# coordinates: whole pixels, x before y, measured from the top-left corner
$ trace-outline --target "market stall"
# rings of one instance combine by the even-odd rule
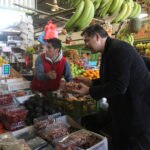
[[[99,71],[101,55],[93,54],[84,46],[84,42],[80,34],[88,25],[97,23],[104,27],[110,37],[115,37],[128,43],[136,47],[139,53],[150,58],[150,20],[149,15],[142,19],[137,18],[143,10],[149,14],[149,1],[136,1],[110,0],[106,1],[96,0],[82,0],[58,1],[53,1],[53,4],[47,3],[42,7],[43,2],[33,3],[21,3],[10,5],[10,7],[25,11],[26,13],[22,15],[22,19],[18,23],[14,25],[15,33],[12,27],[7,31],[2,31],[0,38],[3,42],[2,46],[0,45],[1,54],[0,59],[0,149],[5,150],[33,150],[37,149],[48,150],[107,150],[112,148],[107,142],[111,143],[111,120],[107,110],[108,106],[107,99],[103,98],[96,102],[90,95],[79,96],[73,92],[73,89],[80,89],[80,84],[75,80],[65,83],[65,90],[59,90],[43,94],[38,91],[31,91],[31,82],[33,78],[36,58],[44,49],[45,40],[55,36],[60,39],[62,43],[62,52],[69,63],[72,77],[85,77],[91,80],[100,78],[101,69]],[[51,8],[57,12],[49,10]],[[37,21],[41,20],[41,24]]]

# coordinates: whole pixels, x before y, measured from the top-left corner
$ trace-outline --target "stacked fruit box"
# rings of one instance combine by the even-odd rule
[[[78,116],[82,116],[93,113],[97,112],[97,101],[96,101],[92,99],[90,98],[92,97],[78,97],[78,98],[71,94],[65,93],[64,93],[60,96],[54,95],[54,94],[52,95],[49,93],[51,95],[51,99],[54,99],[50,102],[52,102],[51,105],[55,111],[59,111],[69,115],[77,117]]]
[[[22,107],[18,107],[12,104],[13,105],[1,106],[0,109],[0,119],[3,123],[6,129],[10,131],[13,131],[17,129],[23,128],[25,125],[25,121],[27,113],[27,110]]]
[[[1,95],[0,96],[0,107],[2,105],[6,105],[12,103],[13,99],[12,95],[10,94],[3,94]]]
[[[92,100],[88,100],[84,99],[86,100],[83,100],[79,101],[81,100],[67,101],[65,99],[64,104],[65,111],[64,109],[64,111],[68,114],[72,116],[76,116],[75,117],[79,116],[83,116],[88,114],[93,113],[97,111],[97,106],[96,108],[97,104],[96,101]]]

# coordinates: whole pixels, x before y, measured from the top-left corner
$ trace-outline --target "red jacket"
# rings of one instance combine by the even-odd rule
[[[57,76],[57,78],[56,79],[42,80],[37,80],[36,75],[34,78],[32,82],[31,88],[33,89],[31,90],[39,91],[43,93],[50,91],[54,91],[58,89],[59,87],[60,81],[63,75],[65,65],[66,61],[66,60],[63,56],[61,60],[53,64],[49,61],[45,59],[45,54],[41,54],[42,62],[43,60],[44,72],[47,73],[52,69],[52,66],[54,71],[55,69]]]

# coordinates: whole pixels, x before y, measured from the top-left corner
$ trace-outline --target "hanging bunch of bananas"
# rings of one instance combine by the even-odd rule
[[[76,11],[72,16],[68,22],[66,23],[65,28],[68,31],[78,31],[82,30],[90,24],[93,18],[95,13],[94,6],[92,0],[80,0],[82,1],[76,0],[74,3],[74,7],[76,7]]]
[[[111,23],[117,23],[122,22],[127,19],[129,19],[136,18],[141,12],[141,6],[136,1],[132,0],[69,0],[72,7],[76,8],[76,10],[75,12],[67,23],[66,22],[65,29],[68,31],[79,31],[83,29],[88,26],[91,22],[94,16],[104,19],[106,19],[106,17],[110,17],[111,19]]]
[[[123,2],[121,6],[119,12],[118,10],[118,15],[113,19],[112,23],[116,23],[121,22],[128,18],[130,19],[132,18],[136,18],[141,12],[141,8],[140,4],[139,4],[136,2],[132,0],[125,0],[127,1]]]
[[[129,32],[128,27],[129,26],[125,26],[119,33],[116,38],[120,40],[124,41],[132,45],[134,44],[134,35],[133,37],[132,33]]]
[[[95,5],[96,1],[99,1],[100,3],[98,7],[95,6],[96,12],[96,16],[101,18],[105,18],[106,16],[109,17],[107,16],[112,16],[112,23],[115,23],[122,22],[128,18],[130,19],[131,18],[136,18],[141,12],[141,8],[140,4],[139,4],[136,2],[132,0],[96,0],[94,3]]]

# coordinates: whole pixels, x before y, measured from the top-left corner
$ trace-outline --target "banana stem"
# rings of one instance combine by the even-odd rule
[[[123,26],[125,23],[126,22],[124,22],[120,23],[120,24],[117,31],[116,32],[115,37],[117,37],[117,36],[121,30]]]

